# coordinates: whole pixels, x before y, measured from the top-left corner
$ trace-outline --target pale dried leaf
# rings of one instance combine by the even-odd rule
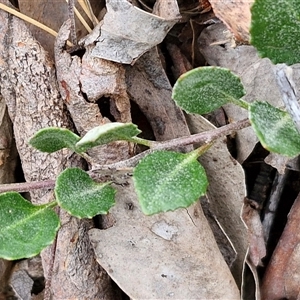
[[[120,63],[131,64],[143,54],[161,42],[169,31],[178,20],[179,10],[173,10],[177,5],[176,0],[171,0],[172,5],[166,5],[164,11],[164,16],[168,16],[168,19],[148,13],[134,6],[128,0],[107,0],[106,3],[107,12],[102,21],[94,29],[92,33],[80,41],[86,46],[90,44],[96,43],[95,47],[92,51],[92,56]]]
[[[251,207],[250,203],[245,203],[242,214],[243,219],[246,224],[248,228],[249,243],[249,257],[252,263],[255,267],[262,266],[262,260],[266,255],[266,247],[264,239],[263,227],[262,225],[260,216],[258,211]]]
[[[240,216],[246,191],[244,172],[239,163],[232,158],[227,148],[226,142],[218,139],[209,150],[200,157],[200,161],[205,168],[209,181],[209,185],[207,195],[210,205],[212,211],[233,245],[237,254],[237,257],[233,264],[231,269],[235,279],[240,287],[241,282],[243,266],[248,246],[247,229]],[[187,120],[192,134],[214,129],[215,127],[205,119],[198,115],[187,115]]]
[[[251,14],[250,9],[252,4],[255,0],[241,1],[235,0],[227,1],[213,0],[209,0],[216,16],[224,22],[233,33],[236,39],[240,41],[249,42],[249,31],[251,19]]]
[[[10,282],[10,284],[19,300],[30,300],[31,298],[31,292],[34,282],[27,273],[27,272],[23,270],[19,270],[15,272],[13,272]]]
[[[299,194],[293,205],[289,214],[287,223],[269,263],[263,279],[262,288],[262,299],[266,300],[281,299],[298,299],[299,293],[300,279],[299,275],[300,271],[300,233],[299,229],[300,215],[300,196]]]
[[[133,188],[131,179],[127,185],[121,189],[117,196],[117,205],[111,209],[111,213],[115,221],[114,227],[104,230],[93,229],[88,232],[97,257],[98,261],[125,293],[134,299],[233,299],[239,299],[239,291],[229,270],[218,248],[208,224],[198,203],[186,209],[179,209],[173,212],[169,212],[152,216],[144,216],[140,209]]]

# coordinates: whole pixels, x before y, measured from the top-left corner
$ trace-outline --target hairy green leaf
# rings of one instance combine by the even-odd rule
[[[249,109],[249,118],[253,128],[259,139],[263,147],[272,152],[278,153],[287,156],[292,157],[296,156],[300,154],[300,135],[290,115],[286,112],[274,107],[267,102],[260,102],[256,101],[251,103]]]
[[[203,114],[211,112],[225,104],[231,102],[246,108],[244,102],[239,99],[245,95],[245,92],[243,86],[239,78],[234,74],[230,70],[218,67],[201,67],[192,70],[182,75],[175,84],[173,90],[172,97],[178,105],[187,112],[190,113]]]
[[[83,152],[93,147],[106,144],[115,141],[124,140],[131,141],[131,138],[136,136],[141,132],[135,124],[129,123],[122,123],[115,122],[111,123],[108,123],[94,128],[88,131],[84,137],[76,144],[77,149],[81,152]]]
[[[58,204],[70,214],[79,218],[91,218],[98,214],[106,214],[110,208],[114,205],[115,190],[107,183],[97,183],[92,180],[86,172],[78,168],[68,168],[61,173],[56,180],[55,193]]]
[[[0,194],[0,257],[10,260],[14,260],[24,258],[35,256],[39,253],[46,247],[52,243],[60,226],[60,222],[58,217],[54,211],[47,205],[43,205],[37,206],[33,205],[19,194],[15,192],[9,192]]]
[[[45,152],[51,153],[60,150],[64,148],[68,148],[75,151],[75,145],[80,139],[80,137],[69,130],[64,128],[52,127],[44,128],[40,130],[30,139],[29,144],[40,151]]]
[[[261,56],[270,58],[273,63],[281,63],[292,64],[300,62],[300,41],[298,37],[300,32],[300,0],[279,0],[275,1],[271,0],[256,0],[252,6],[251,11],[252,16],[250,32],[251,36],[251,44],[255,46]]]
[[[133,177],[135,187],[142,210],[147,215],[173,210],[182,207],[187,207],[199,199],[199,197],[205,194],[208,185],[208,181],[204,169],[197,160],[197,158],[193,153],[185,154],[168,151],[157,151],[147,156],[141,160],[134,170]]]

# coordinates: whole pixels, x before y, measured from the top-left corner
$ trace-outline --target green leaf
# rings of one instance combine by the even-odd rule
[[[56,180],[55,193],[58,204],[70,214],[79,218],[91,218],[98,214],[106,214],[110,208],[114,205],[115,190],[107,183],[97,183],[92,180],[86,172],[78,168],[68,168],[61,173]]]
[[[39,253],[46,247],[52,243],[60,226],[60,222],[58,217],[54,211],[47,205],[43,205],[37,206],[33,205],[19,194],[15,192],[8,192],[0,195],[0,257],[10,260],[14,260],[24,258],[35,256]]]
[[[77,149],[81,152],[83,152],[93,147],[110,143],[111,142],[123,140],[127,141],[131,141],[131,138],[137,135],[142,132],[137,128],[137,126],[131,123],[121,123],[116,122],[112,123],[108,123],[94,128],[88,131],[84,137],[76,144]]]
[[[192,70],[180,76],[174,86],[173,90],[172,97],[178,105],[188,113],[204,114],[215,110],[228,102],[232,102],[243,107],[248,108],[244,101],[239,99],[245,95],[245,92],[243,86],[239,78],[234,74],[230,70],[218,67],[201,67]]]
[[[68,148],[75,151],[75,145],[80,139],[80,137],[69,130],[64,128],[52,127],[44,128],[40,130],[30,139],[29,144],[35,148],[41,151],[50,153],[55,152],[64,148]]]
[[[251,103],[249,109],[249,118],[253,128],[261,143],[263,147],[272,152],[278,153],[287,156],[292,157],[297,156],[300,152],[300,135],[297,130],[293,121],[288,113],[274,107],[267,102],[260,102],[256,101]]]
[[[270,58],[273,63],[281,63],[292,64],[300,62],[300,42],[299,38],[300,30],[300,0],[256,0],[252,6],[251,10],[252,18],[250,31],[251,37],[251,44],[256,47],[261,56]]]
[[[157,151],[147,156],[141,160],[134,170],[133,177],[135,187],[142,210],[147,215],[173,210],[182,207],[187,207],[198,200],[200,196],[205,195],[208,184],[208,181],[204,169],[197,160],[197,157],[191,153],[185,154],[168,151]]]

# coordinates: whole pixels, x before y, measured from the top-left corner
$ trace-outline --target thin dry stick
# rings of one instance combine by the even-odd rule
[[[75,5],[74,0],[67,0],[68,6],[68,12],[69,18],[71,21],[71,27],[70,34],[71,40],[74,45],[77,45],[77,41],[76,30],[74,14],[74,7]]]
[[[169,141],[161,142],[151,142],[151,149],[145,151],[129,159],[107,165],[101,165],[95,166],[93,170],[89,171],[88,173],[92,178],[96,179],[106,175],[114,175],[115,172],[123,174],[131,173],[132,169],[142,158],[151,153],[158,150],[166,150],[175,149],[179,147],[197,143],[208,144],[220,138],[233,133],[237,131],[250,126],[250,122],[249,119],[245,119],[219,128],[185,137],[181,137]],[[55,180],[46,180],[46,181],[19,183],[6,184],[0,185],[0,193],[11,191],[23,192],[38,189],[53,189],[55,185]]]
[[[73,7],[75,13],[77,17],[88,32],[90,33],[92,30],[88,24],[80,13],[76,8],[75,6],[74,9]],[[69,6],[69,0],[66,0],[66,1],[68,4]]]
[[[0,4],[0,9],[1,9],[11,14],[16,16],[21,19],[40,28],[45,31],[56,37],[58,34],[57,32],[43,24],[21,13],[12,8],[9,7],[1,3]],[[67,43],[69,47],[74,45],[68,41]]]

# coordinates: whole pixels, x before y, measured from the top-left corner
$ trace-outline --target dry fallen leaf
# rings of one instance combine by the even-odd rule
[[[233,0],[229,1],[209,0],[212,6],[214,12],[217,17],[223,21],[232,32],[237,40],[240,41],[249,42],[249,30],[251,19],[251,14],[250,9],[252,4],[255,0],[243,1]]]
[[[246,190],[244,172],[240,164],[231,157],[226,144],[223,140],[217,140],[209,150],[200,157],[200,161],[205,168],[209,181],[207,196],[210,203],[210,208],[221,226],[231,242],[237,254],[236,260],[234,261],[231,270],[236,281],[240,286],[242,279],[242,272],[245,258],[248,246],[247,229],[241,218],[241,213]],[[212,124],[202,117],[198,115],[187,115],[187,121],[192,134],[197,133],[215,128]]]
[[[134,299],[240,299],[239,291],[227,265],[222,257],[206,219],[204,216],[199,202],[187,209],[179,209],[175,211],[146,217],[140,210],[133,188],[131,179],[117,194],[116,204],[111,210],[111,214],[115,221],[114,226],[105,230],[93,229],[89,231],[90,240],[94,248],[98,262],[127,295]]]
[[[85,46],[96,43],[96,45],[92,52],[93,56],[116,62],[127,64],[131,64],[136,60],[144,53],[160,43],[161,43],[168,32],[178,20],[180,15],[176,0],[172,0],[162,4],[160,0],[161,7],[157,6],[156,10],[157,14],[161,12],[162,16],[158,16],[153,14],[148,13],[134,6],[128,0],[107,0],[106,3],[107,12],[103,20],[94,29],[92,33],[88,35],[79,42]]]
[[[300,233],[299,229],[300,215],[300,194],[299,194],[289,214],[287,223],[269,263],[264,276],[262,286],[262,299],[266,300],[283,299],[299,299],[300,273]]]

